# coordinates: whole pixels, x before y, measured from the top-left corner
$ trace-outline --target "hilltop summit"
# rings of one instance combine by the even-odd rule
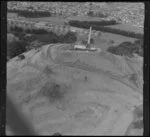
[[[57,132],[63,135],[125,135],[127,130],[130,125],[134,120],[134,107],[142,104],[142,89],[139,78],[142,77],[142,67],[140,69],[141,61],[137,60],[133,66],[133,60],[129,60],[119,56],[106,52],[95,53],[75,52],[76,51],[68,52],[67,49],[67,44],[51,44],[43,46],[41,49],[34,50],[24,53],[25,59],[19,60],[17,56],[7,63],[7,94],[11,95],[13,99],[17,101],[23,111],[28,117],[30,121],[41,135],[51,135]],[[133,73],[136,77],[131,77]],[[134,130],[133,128],[129,130]]]

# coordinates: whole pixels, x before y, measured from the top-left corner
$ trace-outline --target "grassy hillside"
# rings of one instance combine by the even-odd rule
[[[141,89],[129,81],[127,77],[120,77],[117,72],[124,74],[124,71],[116,71],[119,69],[124,67],[124,63],[128,65],[126,60],[121,57],[114,56],[108,53],[93,54],[80,52],[78,53],[73,53],[63,54],[67,51],[62,51],[61,48],[67,44],[54,44],[44,46],[40,49],[34,50],[24,53],[25,59],[19,61],[17,56],[7,63],[7,94],[11,96],[11,98],[19,104],[19,108],[27,117],[37,131],[39,135],[51,135],[57,132],[61,133],[63,135],[124,135],[130,124],[135,121],[133,111],[135,106],[138,106],[142,104],[142,93]],[[78,58],[80,61],[75,63],[71,62],[71,64],[56,61],[57,58],[64,59],[64,62],[69,61],[64,58],[65,55],[69,57],[70,61]],[[134,126],[129,130],[132,131],[138,126]],[[100,70],[95,71],[95,65]],[[142,124],[137,127],[142,128]],[[8,134],[8,128],[5,133]],[[85,66],[85,62],[89,66]],[[18,120],[14,116],[13,119]],[[125,120],[123,124],[121,120]],[[129,70],[133,73],[135,71]],[[11,115],[6,115],[10,117],[11,119]],[[113,62],[114,59],[116,63]]]

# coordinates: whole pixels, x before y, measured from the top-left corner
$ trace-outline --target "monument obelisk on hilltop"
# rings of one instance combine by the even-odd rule
[[[85,48],[90,49],[90,45],[91,35],[92,27],[90,27],[90,29],[88,37],[87,47]]]

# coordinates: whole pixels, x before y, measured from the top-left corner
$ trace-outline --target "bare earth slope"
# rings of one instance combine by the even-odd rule
[[[131,60],[103,52],[99,53],[93,53],[71,52],[64,49],[70,45],[54,45],[52,44],[44,46],[40,49],[36,50],[32,50],[24,54],[26,58],[20,61],[17,57],[9,61],[7,65],[7,94],[10,94],[18,102],[33,124],[40,135],[50,135],[56,132],[58,132],[64,135],[129,135],[135,134],[136,130],[134,129],[133,122],[135,119],[135,108],[142,104],[143,100],[142,93],[142,86],[138,86],[142,83],[142,68],[141,66],[142,62],[136,63],[131,63]],[[136,74],[136,79],[132,82],[131,78],[132,74]],[[142,135],[142,129],[138,131],[138,135]],[[139,84],[135,84],[136,81],[140,81]],[[141,73],[137,75],[136,71]]]

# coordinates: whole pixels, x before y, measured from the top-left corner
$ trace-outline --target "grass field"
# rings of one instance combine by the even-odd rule
[[[133,42],[137,39],[134,38],[131,38],[120,35],[109,33],[102,33],[101,31],[101,36],[98,36],[94,38],[94,44],[92,44],[92,46],[100,48],[103,50],[107,50],[110,46],[116,46],[123,42],[127,41],[132,42]],[[83,37],[80,39],[84,39],[87,40],[87,37]],[[113,43],[109,42],[112,40],[115,42]]]
[[[17,18],[17,14],[16,13],[12,13],[8,12],[7,14],[7,18]]]
[[[64,24],[64,22],[71,20],[87,21],[100,21],[103,19],[96,17],[92,17],[78,16],[74,16],[67,18],[65,18],[58,16],[59,17],[55,16],[56,17],[51,16],[53,17],[48,17],[34,18],[28,18],[20,17],[18,18],[32,21],[42,21],[49,22],[53,24],[59,25],[60,24]],[[8,13],[7,16],[9,18],[17,18],[17,14],[15,13]]]
[[[109,33],[105,33],[107,32],[103,33],[101,34],[103,35],[95,37],[94,40],[94,45],[95,47],[99,47],[103,50],[107,50],[109,46],[115,46],[125,41],[129,41],[132,42],[137,39],[133,38],[131,38],[120,35]],[[19,17],[25,19],[25,20],[36,21],[42,21],[49,22],[55,25],[59,25],[63,24],[66,20],[62,17],[53,17],[37,18],[27,18]],[[110,25],[110,27],[122,29],[130,30],[138,32],[140,31],[140,28],[134,27],[128,24],[129,25],[119,24],[117,25]],[[67,20],[73,19],[78,20],[90,20],[94,19],[93,20],[97,19],[98,21],[98,18],[92,17],[84,17],[78,16],[80,17],[72,17]],[[18,16],[14,13],[8,13],[8,17],[14,18]],[[115,42],[113,44],[109,42],[112,40]],[[87,37],[84,38],[82,38],[87,40]],[[100,21],[100,18],[99,19]]]
[[[65,18],[61,17],[47,17],[35,18],[31,18],[19,17],[19,19],[23,19],[29,21],[40,21],[50,23],[56,25],[63,25],[66,20]],[[17,18],[17,14],[15,13],[8,13],[7,16],[9,18]]]
[[[134,26],[132,26],[132,25],[128,23],[129,24],[123,24],[111,25],[107,26],[113,28],[114,28],[122,30],[125,30],[131,32],[142,33],[143,35],[144,31],[142,28],[141,28]]]

